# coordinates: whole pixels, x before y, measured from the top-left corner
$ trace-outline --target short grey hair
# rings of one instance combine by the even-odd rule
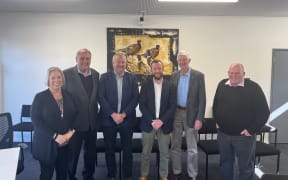
[[[78,56],[82,53],[89,53],[90,55],[91,56],[92,56],[91,51],[86,48],[81,48],[83,49],[79,49],[76,54],[76,60]]]
[[[179,51],[179,52],[177,56],[177,61],[179,57],[180,56],[185,56],[189,59],[191,59],[189,52],[185,51],[186,50],[183,50]]]
[[[47,75],[45,83],[48,87],[49,85],[49,78],[51,74],[53,71],[57,71],[60,72],[61,76],[63,80],[63,85],[65,82],[65,77],[63,71],[58,67],[50,67],[47,71]]]
[[[117,57],[121,57],[121,56],[125,57],[125,61],[127,62],[127,57],[125,53],[123,52],[118,52],[114,54],[112,60],[113,63]]]

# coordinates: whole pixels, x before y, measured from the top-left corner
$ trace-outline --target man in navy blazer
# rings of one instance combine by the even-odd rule
[[[153,78],[150,78],[142,84],[139,100],[139,106],[142,113],[141,125],[142,133],[142,140],[143,148],[142,152],[141,171],[141,175],[140,180],[148,180],[150,163],[151,152],[154,141],[155,136],[157,136],[159,150],[160,152],[160,166],[159,170],[160,180],[167,180],[168,175],[169,155],[170,134],[173,128],[174,115],[176,108],[176,89],[174,85],[167,80],[163,79],[163,70],[164,68],[162,62],[158,60],[152,60],[151,67]]]
[[[136,77],[132,73],[125,72],[126,66],[126,55],[123,53],[116,53],[113,57],[112,62],[114,71],[105,73],[101,75],[99,89],[99,94],[100,114],[106,150],[105,155],[106,160],[106,164],[108,171],[108,176],[109,180],[115,180],[116,172],[115,147],[117,132],[119,132],[121,140],[122,149],[123,153],[123,174],[124,178],[128,180],[132,179],[132,141],[133,129],[136,118],[136,111],[135,109],[138,103],[138,94],[139,96],[137,81]]]
[[[65,83],[63,88],[67,90],[72,96],[75,102],[78,112],[76,119],[73,124],[73,128],[75,129],[75,133],[70,142],[71,150],[69,156],[69,165],[68,169],[69,179],[72,180],[76,179],[75,176],[79,156],[83,142],[85,142],[84,149],[84,168],[82,173],[84,180],[94,180],[93,176],[95,169],[96,153],[96,148],[98,109],[98,102],[97,98],[98,94],[99,74],[96,70],[90,68],[91,60],[91,52],[87,49],[80,49],[76,55],[76,61],[77,65],[68,69],[64,70],[65,79]]]

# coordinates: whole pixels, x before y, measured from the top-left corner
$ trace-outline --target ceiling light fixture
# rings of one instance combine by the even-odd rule
[[[240,0],[157,0],[160,2],[200,2],[215,3],[213,2],[218,3],[235,3],[239,1]]]

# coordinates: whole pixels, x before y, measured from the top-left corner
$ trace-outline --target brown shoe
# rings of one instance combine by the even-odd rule
[[[108,180],[115,180],[115,177],[109,177]]]

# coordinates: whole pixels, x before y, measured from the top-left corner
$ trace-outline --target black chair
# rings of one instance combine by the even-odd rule
[[[273,143],[275,148],[277,145],[277,138],[278,132],[277,128],[271,125],[267,124],[262,128],[261,133],[261,139],[262,137],[261,141],[264,142],[266,136],[264,135],[269,134],[269,136],[273,134],[274,134],[274,141]]]
[[[288,175],[273,174],[267,173],[267,174],[262,171],[259,167],[255,167],[255,177],[256,175],[257,179],[262,180],[286,180],[288,179]]]
[[[11,114],[9,113],[1,113],[0,116],[0,149],[12,148],[13,146],[13,136],[12,125],[12,121]],[[24,155],[23,148],[27,148],[26,147],[24,144],[20,144],[20,152],[17,169],[17,174],[21,173],[24,169]]]
[[[105,151],[105,144],[104,139],[102,136],[101,138],[97,138],[96,143],[96,167],[98,164],[98,153],[104,153]],[[132,153],[142,153],[142,138],[133,138],[132,141]],[[119,153],[119,174],[120,180],[121,180],[122,172],[121,173],[122,165],[122,158],[121,154],[122,150],[120,139],[117,138],[116,141],[116,145],[115,152]],[[156,163],[159,169],[159,167],[160,156],[159,152],[157,140],[155,140],[152,149],[152,153],[156,153]],[[140,126],[141,117],[137,117],[136,120],[135,125],[133,128],[133,133],[134,135],[142,133]],[[102,129],[100,128],[98,131],[98,133],[102,133]]]
[[[270,174],[264,174],[261,178],[261,180],[287,180],[288,179],[288,175],[284,175]]]
[[[211,118],[205,118],[205,120],[202,127],[199,131],[199,137],[198,146],[206,155],[205,177],[206,180],[208,180],[208,156],[211,155],[215,155],[220,154],[217,142],[216,136],[217,132],[216,125],[216,121]],[[274,145],[266,144],[264,141],[264,137],[265,133],[275,133],[275,143],[277,140],[277,131],[274,127],[266,126],[265,126],[259,134],[260,136],[259,140],[257,140],[256,145],[256,149],[255,154],[257,158],[258,156],[258,164],[259,166],[261,156],[277,156],[276,172],[280,171],[279,170],[280,156],[280,150],[273,146]],[[204,136],[204,139],[200,138]]]
[[[259,166],[260,164],[260,157],[265,156],[275,156],[277,157],[276,172],[277,173],[279,172],[280,160],[280,155],[281,151],[276,147],[277,143],[277,129],[274,127],[270,125],[265,125],[264,127],[258,135],[259,136],[260,136],[259,140],[257,140],[256,145],[256,151],[255,153],[258,158],[257,164],[255,165]],[[268,144],[264,142],[265,138],[265,134],[269,134],[270,136],[271,132],[273,134],[274,132],[274,145]]]
[[[31,105],[22,105],[20,120],[20,123],[13,125],[13,131],[16,131],[21,132],[22,144],[24,141],[24,137],[23,132],[30,132],[30,137],[31,147],[32,149],[32,135],[33,129],[34,131],[33,125],[31,121],[31,115],[30,111],[31,109]]]
[[[205,179],[207,180],[208,178],[208,161],[209,155],[215,155],[219,154],[219,151],[217,141],[217,136],[216,121],[212,118],[205,118],[204,122],[203,123],[202,128],[198,131],[199,135],[198,147],[205,153],[206,157],[205,162],[206,162],[205,167]]]

